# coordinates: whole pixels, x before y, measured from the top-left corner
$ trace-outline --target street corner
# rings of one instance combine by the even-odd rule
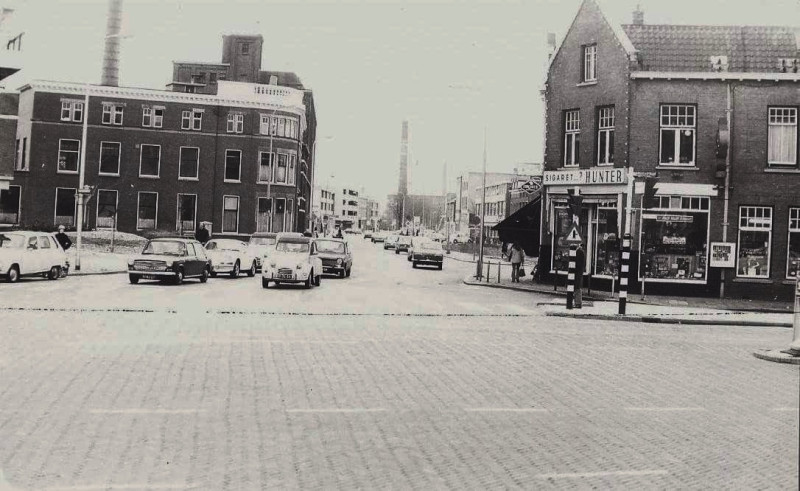
[[[784,350],[773,349],[771,350],[763,349],[754,352],[753,355],[757,358],[762,360],[785,364],[800,365],[800,356],[796,356]]]

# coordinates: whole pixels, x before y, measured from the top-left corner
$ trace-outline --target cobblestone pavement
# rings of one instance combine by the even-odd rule
[[[753,350],[786,344],[788,331],[777,328],[661,326],[614,322],[597,323],[541,316],[533,295],[461,285],[466,270],[447,264],[444,272],[412,270],[403,257],[359,244],[357,268],[349,280],[324,279],[321,288],[262,290],[254,279],[214,280],[205,285],[127,285],[123,276],[73,278],[52,282],[34,280],[1,287],[0,348],[0,489],[128,489],[397,488],[404,489],[591,488],[772,489],[797,487],[798,369],[754,359]]]

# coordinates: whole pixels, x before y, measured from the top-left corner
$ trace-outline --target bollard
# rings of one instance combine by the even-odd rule
[[[611,289],[610,296],[613,300],[615,290],[616,282],[616,274],[615,276],[612,272],[611,281]]]
[[[501,264],[502,263],[498,262],[498,270],[497,283],[500,284],[501,280]]]
[[[793,340],[788,351],[795,356],[800,356],[800,274],[796,274],[796,280],[794,302],[793,332]]]
[[[629,273],[630,252],[631,242],[631,234],[625,234],[622,243],[622,253],[620,271],[619,298],[619,308],[618,313],[623,316],[626,312],[626,308]]]
[[[570,245],[569,259],[567,279],[567,296],[566,309],[573,309],[576,267],[577,245]]]
[[[491,264],[488,260],[487,262],[487,270],[486,274],[487,284],[490,280],[490,276]]]

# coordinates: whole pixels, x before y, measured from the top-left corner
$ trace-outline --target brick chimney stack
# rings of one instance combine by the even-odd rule
[[[640,5],[637,5],[636,10],[633,11],[632,18],[632,23],[635,25],[644,25],[644,13]]]
[[[105,45],[102,70],[101,85],[108,86],[119,86],[119,67],[120,35],[122,19],[122,0],[109,0],[109,5],[106,30]]]

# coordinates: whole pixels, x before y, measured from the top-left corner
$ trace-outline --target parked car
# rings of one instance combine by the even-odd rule
[[[414,250],[419,247],[420,244],[424,242],[430,240],[426,238],[421,236],[411,236],[411,243],[406,250],[407,254],[407,259],[409,262],[413,261]]]
[[[257,268],[261,269],[263,258],[266,256],[273,250],[277,241],[277,233],[271,232],[258,232],[251,235],[248,244],[252,252],[256,259]]]
[[[428,264],[437,266],[440,271],[443,267],[444,254],[441,243],[429,240],[421,243],[415,250],[412,260],[412,267],[416,269],[419,264]]]
[[[460,232],[452,236],[451,237],[451,242],[455,244],[462,243],[467,244],[472,242],[472,239],[469,233],[461,232]]]
[[[445,236],[443,234],[436,232],[435,232],[430,235],[430,239],[437,242],[441,242],[446,240]]]
[[[394,235],[388,235],[385,240],[383,246],[384,250],[390,249],[394,249],[396,241],[397,241],[399,237],[400,236],[392,234]]]
[[[211,276],[215,277],[219,274],[229,273],[232,278],[238,277],[243,268],[249,277],[255,276],[257,268],[257,262],[256,257],[250,247],[243,242],[235,239],[212,239],[205,244],[206,254],[211,262]]]
[[[373,233],[372,239],[372,243],[380,242],[384,242],[386,240],[387,234],[388,233],[380,231],[378,232]]]
[[[407,253],[412,242],[412,237],[404,235],[399,235],[394,247],[396,254],[398,254],[403,251]]]
[[[166,281],[170,280],[175,284],[182,284],[185,278],[198,277],[201,283],[206,283],[211,272],[211,263],[205,252],[205,248],[197,240],[182,238],[158,238],[149,240],[145,245],[141,254],[128,260],[129,283],[136,284],[142,279]]]
[[[365,230],[363,234],[363,238],[366,239],[371,239],[373,235],[373,231],[369,230]]]
[[[348,243],[343,239],[317,238],[315,242],[319,256],[322,261],[323,268],[321,272],[326,273],[336,274],[342,278],[350,276],[353,262],[352,252]]]
[[[7,282],[14,283],[24,276],[43,276],[51,280],[57,280],[68,267],[67,257],[65,252],[51,233],[27,231],[10,231],[0,233],[0,274]]]
[[[320,287],[323,270],[322,261],[318,253],[314,239],[306,237],[280,234],[277,240],[275,250],[264,264],[262,271],[262,288],[268,288],[271,281],[277,285],[284,283],[303,283],[307,289],[315,285]]]

